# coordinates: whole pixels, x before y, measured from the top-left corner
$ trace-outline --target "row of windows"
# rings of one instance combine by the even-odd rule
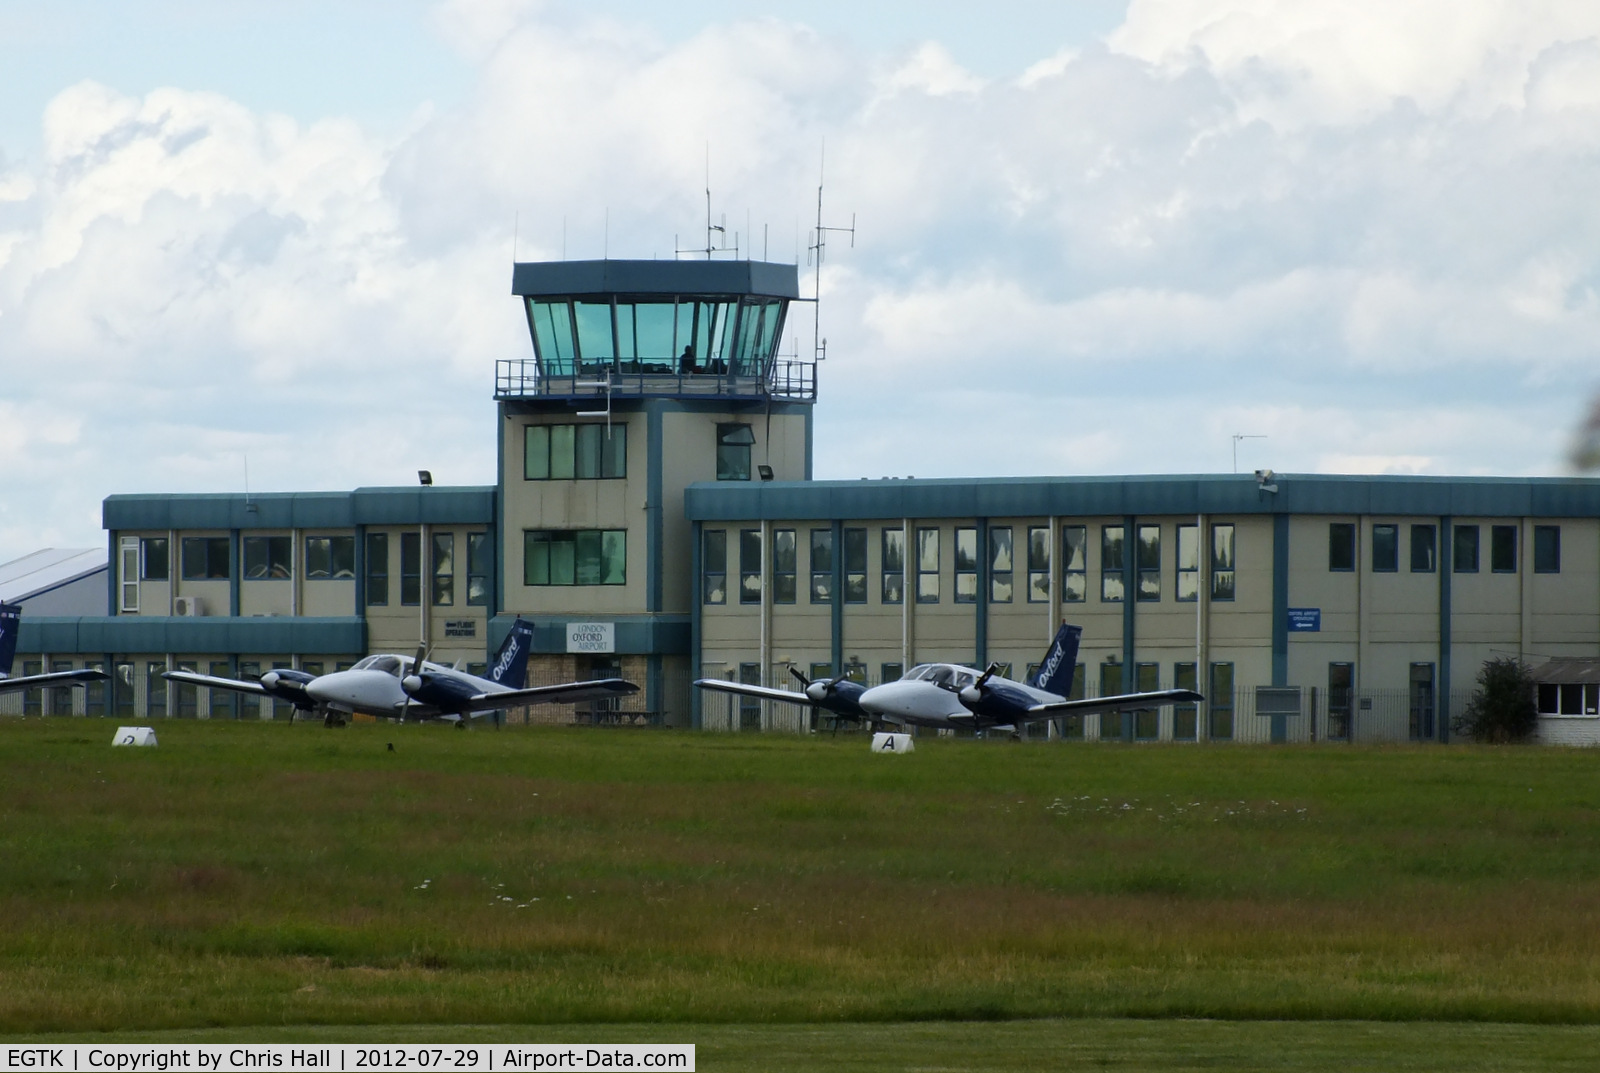
[[[529,481],[591,479],[618,479],[627,477],[627,425],[578,424],[544,425],[525,425],[524,462],[524,479]],[[716,479],[749,481],[752,477],[752,450],[755,440],[750,424],[735,423],[716,425]]]
[[[1452,573],[1476,573],[1480,571],[1481,527],[1473,523],[1453,526],[1451,550]],[[1401,527],[1395,524],[1375,523],[1371,527],[1371,571],[1376,572],[1397,572],[1399,568]],[[1437,570],[1438,530],[1435,524],[1411,524],[1409,528],[1409,566],[1412,573],[1431,573]],[[1518,568],[1518,525],[1491,525],[1488,560],[1491,573],[1515,573]],[[1329,526],[1329,571],[1352,572],[1356,566],[1356,523],[1336,522]],[[1539,573],[1559,573],[1561,568],[1560,525],[1535,525],[1534,530],[1534,572]]]
[[[355,536],[308,536],[305,541],[305,575],[308,580],[346,580],[355,578]],[[242,575],[245,580],[292,579],[291,536],[262,536],[241,539]],[[183,580],[229,580],[229,537],[187,537],[180,540],[180,567]],[[431,537],[431,603],[446,607],[456,602],[455,533],[434,533]],[[389,533],[367,533],[366,600],[369,607],[389,604]],[[487,533],[466,534],[468,557],[466,604],[476,606],[488,604],[490,561]],[[401,533],[400,538],[401,566],[400,604],[420,606],[422,590],[421,533]],[[143,580],[166,581],[170,579],[168,538],[150,537],[139,540],[139,575]],[[137,592],[124,592],[123,610],[137,610]]]
[[[986,557],[989,602],[1011,603],[1020,584],[1027,602],[1049,602],[1051,538],[1048,526],[1028,526],[1021,555],[1015,547],[1013,526],[989,527]],[[1071,603],[1088,599],[1088,526],[1067,524],[1060,532],[1061,601]],[[916,528],[911,568],[916,602],[933,603],[940,601],[941,531],[934,527]],[[1160,525],[1136,526],[1134,560],[1137,601],[1160,601],[1163,569]],[[1125,599],[1127,555],[1124,525],[1101,526],[1100,601],[1117,604]],[[798,530],[772,529],[771,566],[774,603],[796,603],[799,591]],[[880,531],[880,603],[897,604],[904,602],[907,570],[905,530],[886,528]],[[728,532],[709,528],[702,533],[702,601],[708,604],[726,604],[729,567]],[[1211,599],[1232,601],[1235,591],[1235,527],[1230,523],[1210,526],[1209,564]],[[844,603],[867,603],[867,528],[842,528],[841,570]],[[979,529],[961,526],[954,531],[954,603],[977,602],[979,587]],[[1178,525],[1174,560],[1177,601],[1195,601],[1200,591],[1201,535],[1197,525]],[[812,603],[833,602],[834,541],[832,528],[809,530],[809,596]],[[760,529],[738,530],[738,590],[740,603],[760,603],[763,553]]]
[[[524,584],[528,586],[582,586],[626,584],[626,529],[606,530],[524,531]]]

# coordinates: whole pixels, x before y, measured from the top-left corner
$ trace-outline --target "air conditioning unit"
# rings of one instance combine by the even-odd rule
[[[174,605],[175,615],[182,617],[202,617],[205,613],[204,604],[202,598],[195,596],[180,596],[175,598]]]

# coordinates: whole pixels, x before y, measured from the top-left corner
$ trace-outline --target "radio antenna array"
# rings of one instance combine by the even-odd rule
[[[737,260],[739,255],[739,234],[735,230],[732,244],[728,245],[728,237],[725,212],[720,218],[720,222],[714,224],[712,210],[712,197],[709,178],[709,144],[706,156],[706,185],[705,190],[706,212],[706,241],[704,247],[686,249],[679,246],[679,238],[675,234],[675,256],[681,257],[686,254],[703,255],[708,261],[719,255],[731,255],[732,259]]]
[[[813,307],[814,313],[814,359],[822,362],[826,357],[826,339],[820,336],[820,272],[826,251],[828,233],[848,234],[850,238],[850,248],[854,247],[856,228],[855,213],[851,214],[851,222],[848,228],[825,225],[823,216],[824,154],[819,152],[819,177],[816,225],[807,248],[808,264],[814,269]]]

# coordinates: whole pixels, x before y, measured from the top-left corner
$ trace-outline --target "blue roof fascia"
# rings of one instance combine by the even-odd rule
[[[419,487],[361,488],[346,492],[302,492],[251,494],[123,494],[108,496],[103,502],[103,525],[107,530],[214,529],[346,528],[361,524],[414,524],[487,523],[493,520],[494,486]]]
[[[67,654],[146,653],[303,653],[323,655],[366,655],[366,620],[360,617],[169,617],[124,615],[77,617],[24,616],[19,633],[18,650],[31,653]]]
[[[519,296],[554,297],[609,294],[624,295],[746,295],[798,299],[798,266],[767,262],[716,260],[591,260],[577,261],[514,263],[512,293]]]
[[[626,615],[595,614],[586,616],[519,616],[533,624],[534,634],[531,650],[532,654],[561,654],[566,652],[568,624],[572,622],[611,622],[615,624],[616,653],[634,655],[686,655],[690,652],[691,616],[686,614]],[[502,614],[489,621],[487,633],[487,651],[492,654],[498,650],[518,615]]]
[[[1220,475],[867,480],[794,482],[696,482],[685,490],[685,513],[689,521],[869,519],[1080,516],[1292,514],[1533,517],[1586,517],[1600,515],[1600,480],[1579,478],[1426,477],[1275,474],[1276,493],[1263,490],[1253,475]]]

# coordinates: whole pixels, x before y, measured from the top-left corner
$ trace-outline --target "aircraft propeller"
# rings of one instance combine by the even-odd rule
[[[959,698],[965,706],[971,707],[982,702],[988,679],[998,672],[1001,665],[997,662],[991,662],[975,683],[967,686],[959,692]]]

